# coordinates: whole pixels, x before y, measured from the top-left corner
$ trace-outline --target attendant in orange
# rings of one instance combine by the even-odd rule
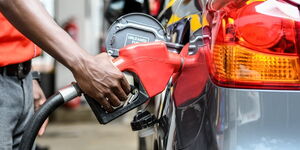
[[[31,59],[39,55],[42,51],[38,47],[25,37],[10,24],[0,12],[0,15],[0,87],[0,113],[6,115],[0,115],[0,149],[15,149],[20,141],[23,131],[24,127],[27,122],[29,118],[33,113],[46,99],[37,81],[33,80],[30,74],[31,66]],[[44,132],[45,124],[39,133],[40,135]]]
[[[4,16],[0,13],[0,67],[1,67],[14,64],[22,63],[28,61],[37,56],[40,55],[41,51],[38,47],[24,36],[8,22]]]
[[[113,111],[113,106],[119,106],[121,102],[127,99],[127,95],[130,91],[130,87],[123,74],[113,64],[110,57],[105,53],[93,56],[88,53],[83,49],[62,29],[56,23],[43,7],[39,0],[0,0],[0,11],[3,15],[0,15],[0,115],[0,150],[17,150],[24,130],[24,126],[33,112],[33,101],[32,88],[37,89],[32,86],[32,77],[30,73],[31,64],[30,60],[40,54],[40,47],[68,68],[73,74],[82,91],[94,98],[109,112]],[[36,44],[31,43],[30,40]]]

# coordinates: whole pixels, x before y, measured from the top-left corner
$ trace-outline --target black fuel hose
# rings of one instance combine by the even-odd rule
[[[32,117],[25,127],[25,129],[20,145],[19,150],[32,150],[32,149],[34,142],[39,130],[44,122],[49,116],[53,111],[66,102],[73,99],[74,98],[81,95],[81,93],[77,85],[75,84],[72,85],[61,90],[50,97],[42,106]]]

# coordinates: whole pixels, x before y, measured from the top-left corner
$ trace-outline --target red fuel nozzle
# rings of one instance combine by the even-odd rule
[[[127,46],[121,49],[120,48],[119,57],[113,61],[116,66],[122,71],[127,71],[135,73],[138,77],[140,81],[147,93],[150,98],[158,94],[164,90],[169,80],[173,73],[175,73],[179,71],[181,67],[183,62],[181,57],[179,54],[168,51],[166,44],[163,42],[152,42],[150,43],[140,43],[132,45]]]
[[[172,75],[180,70],[183,62],[183,57],[176,53],[168,51],[166,44],[163,42],[153,42],[149,43],[140,43],[127,46],[119,50],[119,57],[113,60],[115,66],[122,71],[126,71],[134,73],[137,77],[136,80],[139,84],[134,88],[138,88],[137,93],[134,94],[134,99],[129,104],[122,107],[117,108],[114,112],[109,113],[104,110],[98,103],[87,95],[85,96],[96,117],[101,124],[105,124],[109,122],[146,102],[150,98],[160,93],[164,90],[170,79]]]
[[[120,49],[119,53],[119,57],[113,60],[115,66],[122,71],[127,71],[133,73],[137,76],[136,80],[138,83],[135,88],[138,88],[137,93],[134,94],[134,100],[130,101],[128,104],[118,108],[113,112],[109,113],[104,110],[98,103],[87,95],[85,95],[86,99],[96,116],[98,120],[101,124],[105,124],[109,122],[146,102],[150,98],[160,93],[164,90],[170,79],[173,74],[179,71],[182,65],[182,59],[179,54],[168,51],[166,44],[163,42],[152,42],[150,43],[142,43],[130,45]]]

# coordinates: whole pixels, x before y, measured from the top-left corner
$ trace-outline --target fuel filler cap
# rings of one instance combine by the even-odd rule
[[[115,21],[108,30],[107,37],[105,42],[107,51],[107,53],[114,57],[118,57],[119,53],[119,49],[131,44],[140,43],[152,42],[157,41],[166,41],[167,39],[167,35],[165,30],[161,24],[154,18],[153,17],[146,14],[140,13],[131,13],[126,15],[122,16]]]

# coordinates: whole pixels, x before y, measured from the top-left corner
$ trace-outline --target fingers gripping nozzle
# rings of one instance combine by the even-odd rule
[[[132,89],[132,96],[130,96],[128,100],[123,107],[116,108],[114,112],[109,113],[104,110],[97,102],[87,95],[85,95],[88,102],[96,116],[98,120],[101,124],[105,124],[115,119],[129,111],[143,104],[150,98],[162,92],[165,88],[169,80],[173,74],[179,71],[181,67],[183,62],[181,56],[173,52],[169,52],[167,47],[164,42],[151,42],[149,43],[142,43],[130,45],[120,49],[119,53],[119,57],[113,60],[115,66],[124,72],[124,71],[129,72],[133,74],[136,85]]]

